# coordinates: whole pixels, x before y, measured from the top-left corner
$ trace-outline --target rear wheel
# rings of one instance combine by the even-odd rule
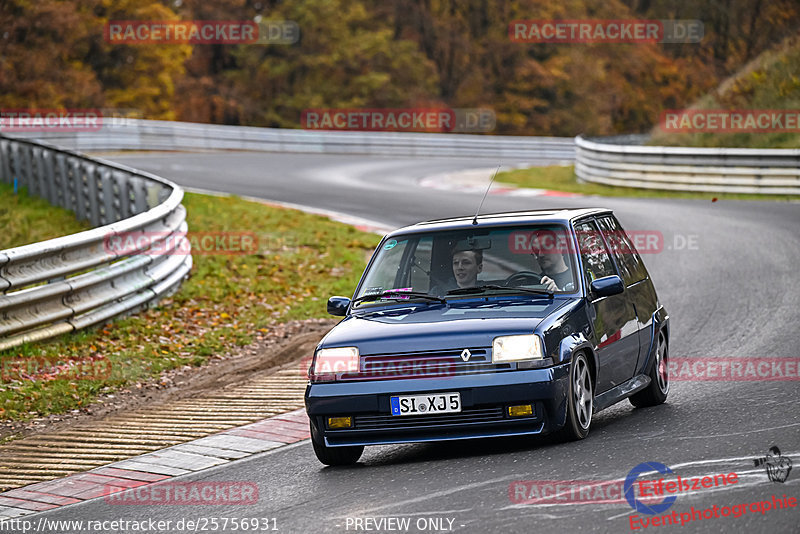
[[[589,434],[593,412],[593,385],[590,366],[584,353],[577,353],[573,358],[570,374],[567,409],[567,417],[564,427],[558,432],[558,437],[564,440],[579,440],[584,438]]]
[[[314,425],[310,425],[311,439],[315,454],[320,462],[327,465],[332,466],[350,465],[355,464],[363,453],[364,446],[330,447],[324,444],[324,439],[320,433],[315,429]]]
[[[661,404],[666,400],[669,390],[668,363],[668,346],[663,332],[659,332],[655,355],[655,360],[649,374],[651,381],[647,388],[631,396],[629,399],[632,405],[636,407],[646,407]]]

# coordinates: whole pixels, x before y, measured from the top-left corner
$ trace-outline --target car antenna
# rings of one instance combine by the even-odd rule
[[[477,219],[483,204],[488,193],[500,167],[502,164],[501,162],[497,167],[487,188],[477,210],[472,222],[473,226],[478,224]]]

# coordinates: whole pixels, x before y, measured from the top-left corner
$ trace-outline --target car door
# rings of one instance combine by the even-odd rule
[[[632,378],[638,358],[639,346],[637,317],[632,304],[625,292],[607,297],[596,297],[588,290],[592,281],[602,277],[620,274],[611,258],[607,247],[594,221],[586,221],[576,224],[575,228],[580,248],[580,253],[587,290],[589,320],[593,327],[593,342],[598,357],[597,392],[602,393]]]
[[[598,219],[599,226],[619,271],[621,272],[628,300],[632,305],[637,317],[640,345],[639,362],[637,368],[642,365],[647,353],[647,349],[651,344],[653,315],[658,306],[656,294],[651,280],[642,260],[631,241],[615,217],[610,215]]]

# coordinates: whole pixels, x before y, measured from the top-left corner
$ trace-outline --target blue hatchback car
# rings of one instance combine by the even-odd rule
[[[669,390],[667,368],[670,319],[658,299],[651,277],[630,239],[609,209],[567,209],[506,213],[429,221],[396,230],[381,240],[352,297],[330,297],[328,312],[345,318],[324,337],[314,352],[305,399],[314,450],[320,462],[331,466],[356,463],[367,445],[537,434],[557,432],[565,439],[582,439],[588,435],[594,413],[627,398],[637,407],[664,403]]]

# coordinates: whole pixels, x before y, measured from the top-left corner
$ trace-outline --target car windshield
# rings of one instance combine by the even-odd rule
[[[360,286],[356,299],[361,299],[359,306],[402,300],[422,300],[419,295],[430,295],[449,298],[468,298],[477,295],[514,292],[531,295],[542,295],[574,292],[577,288],[571,238],[565,226],[554,224],[541,224],[507,227],[442,231],[401,236],[387,239],[382,243]],[[437,299],[423,299],[435,304]]]

